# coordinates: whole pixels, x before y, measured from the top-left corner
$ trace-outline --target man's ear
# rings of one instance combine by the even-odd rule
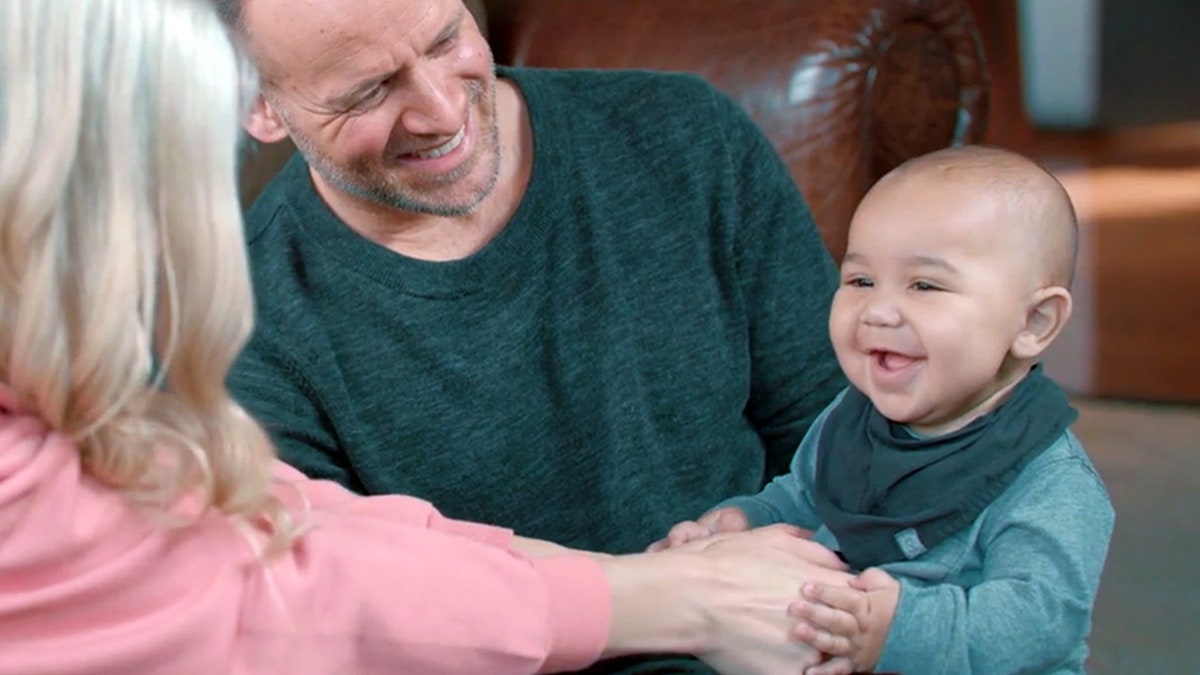
[[[274,143],[284,140],[289,135],[283,123],[280,115],[262,93],[259,93],[254,100],[250,112],[243,125],[250,136],[261,143],[268,144]]]
[[[1061,286],[1054,286],[1041,289],[1034,293],[1026,310],[1025,325],[1012,344],[1011,351],[1014,356],[1021,359],[1034,359],[1041,355],[1059,334],[1069,319],[1072,309],[1072,297],[1069,290]]]

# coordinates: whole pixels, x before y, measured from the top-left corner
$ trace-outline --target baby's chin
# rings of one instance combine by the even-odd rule
[[[932,411],[908,393],[896,393],[881,391],[875,388],[859,389],[868,397],[875,408],[885,417],[893,422],[908,425],[915,422],[919,423],[922,419],[928,417]]]
[[[944,434],[965,426],[951,416],[939,413],[937,409],[916,401],[885,397],[880,397],[880,400],[872,400],[879,413],[892,422],[903,425],[920,436],[934,436]]]

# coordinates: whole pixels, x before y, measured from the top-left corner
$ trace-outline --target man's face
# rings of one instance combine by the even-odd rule
[[[335,189],[367,201],[410,212],[450,216],[468,214],[492,192],[497,180],[500,162],[494,70],[491,53],[474,20],[459,0],[321,0],[306,4],[301,12],[288,0],[257,0],[247,3],[245,23],[263,75],[266,99],[318,177]]]
[[[1009,384],[1011,348],[1024,327],[1032,275],[1022,261],[1019,240],[1002,220],[1012,217],[1012,210],[977,186],[919,176],[896,183],[878,186],[855,213],[830,320],[831,337],[840,365],[854,386],[868,396],[886,418],[909,425],[919,433],[940,434],[960,427],[995,405],[995,395]]]

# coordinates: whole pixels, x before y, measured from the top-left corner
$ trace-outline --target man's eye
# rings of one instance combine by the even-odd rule
[[[375,86],[364,94],[360,99],[360,103],[368,103],[380,97],[384,90],[384,86],[381,84]]]
[[[459,33],[457,30],[445,36],[434,44],[432,51],[435,54],[440,54],[449,51],[456,43],[459,37]]]
[[[386,89],[384,83],[381,83],[364,92],[356,97],[354,101],[348,108],[350,110],[360,110],[369,107],[382,99]]]

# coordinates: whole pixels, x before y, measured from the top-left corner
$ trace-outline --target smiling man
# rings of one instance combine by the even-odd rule
[[[844,385],[824,324],[836,283],[836,272],[794,182],[768,141],[738,106],[697,77],[676,74],[497,68],[479,28],[459,0],[224,0],[225,19],[241,34],[261,70],[262,91],[245,126],[258,141],[292,138],[299,150],[247,213],[247,233],[258,302],[257,332],[229,382],[237,397],[271,430],[284,458],[310,475],[332,479],[365,493],[408,493],[431,500],[448,515],[501,524],[573,547],[619,552],[640,551],[670,524],[715,500],[756,490],[782,470],[815,416]],[[704,672],[699,665],[676,663],[627,672]]]
[[[465,7],[456,2],[311,2],[298,12],[292,3],[261,0],[243,3],[242,24],[247,30],[265,85],[247,127],[253,137],[268,144],[290,136],[307,162],[316,193],[341,221],[371,241],[417,259],[460,259],[478,250],[499,231],[508,216],[505,196],[496,192],[498,183],[524,188],[531,164],[530,147],[508,148],[509,161],[501,162],[499,119],[518,120],[519,94],[511,83],[497,81],[489,49]],[[507,129],[506,137],[530,139]]]

